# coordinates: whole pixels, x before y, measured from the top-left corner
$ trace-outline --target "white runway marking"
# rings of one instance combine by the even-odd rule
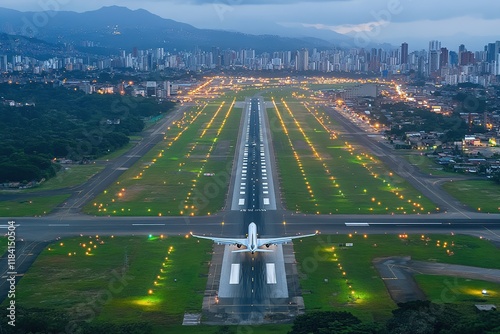
[[[276,274],[275,265],[274,263],[266,263],[266,272],[267,284],[277,284]]]
[[[236,285],[234,284],[239,284],[240,278],[240,264],[237,264],[233,263],[232,265],[231,263],[231,268],[230,279],[229,284]]]

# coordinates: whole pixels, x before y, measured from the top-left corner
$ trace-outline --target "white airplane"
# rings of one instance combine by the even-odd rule
[[[246,247],[246,249],[232,251],[235,252],[250,252],[253,254],[256,252],[272,252],[272,250],[264,249],[259,248],[265,245],[268,249],[272,245],[284,244],[292,241],[292,239],[296,239],[313,236],[317,235],[317,233],[313,234],[293,236],[288,237],[270,238],[257,238],[257,228],[256,224],[252,222],[248,227],[248,234],[247,238],[222,238],[202,236],[195,235],[191,233],[192,236],[198,238],[211,240],[215,242],[220,245],[235,245],[240,249],[242,245]]]

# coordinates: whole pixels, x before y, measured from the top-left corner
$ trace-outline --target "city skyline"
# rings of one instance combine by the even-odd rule
[[[494,14],[500,10],[500,3],[489,0],[482,0],[453,7],[440,3],[432,3],[428,0],[412,3],[396,0],[383,1],[351,0],[316,1],[312,4],[301,0],[276,0],[268,2],[235,0],[182,2],[175,0],[162,2],[151,0],[139,2],[130,0],[119,2],[112,0],[79,2],[64,0],[45,2],[30,0],[22,2],[7,0],[2,3],[2,7],[25,11],[34,11],[57,10],[82,12],[99,9],[103,6],[119,5],[134,9],[142,8],[162,17],[194,25],[199,28],[221,29],[256,34],[273,34],[285,36],[311,36],[329,40],[338,39],[338,34],[352,38],[360,46],[369,43],[389,43],[395,46],[408,42],[410,50],[426,49],[430,40],[439,40],[450,50],[458,49],[459,44],[465,44],[468,50],[477,51],[482,50],[487,43],[498,38],[495,33],[500,21]]]

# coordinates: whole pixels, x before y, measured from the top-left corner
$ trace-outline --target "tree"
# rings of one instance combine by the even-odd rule
[[[314,312],[298,316],[295,320],[292,329],[288,334],[325,334],[329,333],[342,334],[361,334],[378,333],[378,326],[374,324],[364,324],[355,316],[348,312]]]

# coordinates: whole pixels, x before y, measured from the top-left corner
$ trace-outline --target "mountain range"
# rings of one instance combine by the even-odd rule
[[[143,49],[162,47],[168,50],[192,50],[196,47],[207,49],[216,46],[222,49],[230,48],[234,49],[251,48],[259,52],[283,50],[296,50],[302,48],[331,48],[334,44],[330,41],[312,37],[304,37],[296,38],[273,35],[254,35],[228,31],[204,29],[199,29],[191,25],[164,18],[142,9],[134,10],[118,6],[109,6],[98,10],[81,13],[64,11],[24,12],[8,9],[0,8],[0,32],[12,35],[18,35],[32,37],[54,44],[64,44],[81,45],[85,41],[92,42],[95,46],[115,51],[120,49],[129,50],[135,47]],[[338,34],[336,43],[346,45],[348,41],[348,37]]]

